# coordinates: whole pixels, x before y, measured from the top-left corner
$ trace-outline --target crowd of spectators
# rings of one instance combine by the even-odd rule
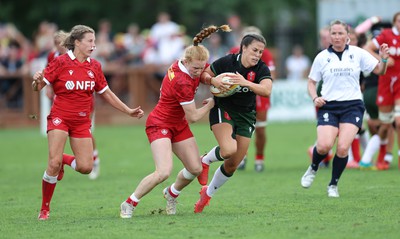
[[[158,15],[157,20],[150,29],[141,29],[137,23],[128,23],[125,32],[114,32],[110,21],[106,19],[99,20],[98,26],[92,26],[96,31],[96,49],[91,56],[100,61],[110,85],[115,93],[123,99],[127,97],[128,93],[125,70],[127,68],[149,66],[149,72],[145,80],[153,99],[157,99],[162,78],[168,66],[183,53],[184,48],[191,40],[186,35],[185,28],[171,20],[169,13],[163,12]],[[39,69],[43,69],[47,62],[47,54],[54,49],[54,33],[58,30],[68,31],[70,29],[61,29],[54,23],[42,21],[30,37],[25,36],[11,23],[0,23],[0,109],[22,109],[23,99],[22,85],[23,76],[30,75]]]
[[[21,106],[22,102],[21,96],[22,92],[22,81],[20,76],[28,71],[28,65],[26,64],[32,56],[31,55],[31,47],[28,41],[17,29],[13,24],[0,24],[0,108],[16,108]]]
[[[130,94],[127,79],[126,69],[139,68],[145,68],[148,72],[142,76],[147,88],[148,100],[154,102],[158,99],[161,82],[167,68],[174,60],[181,56],[184,49],[191,41],[191,37],[187,35],[185,27],[173,21],[167,12],[160,12],[151,27],[147,29],[142,29],[137,22],[128,23],[125,31],[115,33],[111,22],[107,19],[99,20],[98,25],[93,27],[96,31],[96,49],[91,56],[100,61],[110,86],[119,97],[126,102]],[[11,23],[0,23],[0,109],[9,108],[21,109],[23,102],[23,94],[22,90],[23,76],[29,76],[34,72],[43,68],[47,63],[47,54],[54,49],[54,33],[58,30],[70,31],[68,29],[60,29],[54,22],[42,21],[30,36],[25,36]],[[230,48],[238,45],[238,35],[244,27],[239,16],[234,15],[227,17],[227,22],[233,30],[230,34],[214,34],[204,43],[210,52],[210,62],[228,53]],[[199,88],[199,93],[207,91]]]

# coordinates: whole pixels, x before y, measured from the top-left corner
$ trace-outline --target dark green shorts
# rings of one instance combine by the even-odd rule
[[[256,117],[256,112],[245,113],[233,112],[234,111],[228,112],[226,111],[216,105],[210,112],[209,116],[210,126],[220,123],[225,122],[231,124],[233,128],[233,135],[239,135],[244,137],[251,138],[253,133],[255,129]]]
[[[363,93],[363,97],[366,110],[371,119],[378,119],[379,113],[378,108],[376,104],[377,91],[377,87],[367,88]]]

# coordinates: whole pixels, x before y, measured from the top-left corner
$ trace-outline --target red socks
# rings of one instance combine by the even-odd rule
[[[45,210],[49,211],[50,209],[50,202],[52,198],[56,185],[56,183],[50,183],[43,180],[42,181],[42,205],[41,210]]]
[[[388,145],[384,144],[381,144],[380,147],[378,156],[377,161],[377,163],[382,163],[384,162],[384,158],[386,153],[386,146]]]
[[[72,161],[75,159],[74,155],[63,154],[62,164],[63,162],[63,164],[67,164],[67,165],[71,166]]]
[[[138,202],[133,201],[129,196],[127,200],[126,201],[126,202],[134,206],[135,208],[137,206]]]
[[[255,160],[259,160],[263,161],[264,159],[264,155],[258,154],[255,156]]]
[[[354,161],[359,162],[360,162],[361,158],[360,151],[360,141],[358,137],[356,137],[353,141],[351,145],[351,149],[353,154]]]
[[[179,195],[174,194],[171,190],[171,187],[168,187],[168,192],[172,197],[177,198]]]

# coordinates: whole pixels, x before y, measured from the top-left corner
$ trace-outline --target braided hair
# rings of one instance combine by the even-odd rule
[[[203,41],[203,39],[209,36],[213,33],[218,31],[221,30],[225,32],[230,32],[231,30],[229,26],[230,25],[222,25],[218,27],[213,25],[211,26],[210,26],[201,30],[193,39],[193,45],[196,46]]]
[[[210,26],[202,29],[193,39],[193,45],[189,46],[186,48],[184,53],[183,60],[190,62],[194,60],[207,61],[208,61],[209,57],[209,52],[206,47],[202,46],[204,45],[199,45],[203,40],[211,35],[211,34],[221,30],[225,32],[230,32],[231,30],[229,26],[227,25],[222,25],[218,27],[213,25]]]

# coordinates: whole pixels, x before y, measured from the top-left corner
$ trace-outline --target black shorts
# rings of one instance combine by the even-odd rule
[[[377,87],[372,87],[364,90],[363,96],[366,110],[371,119],[378,119],[379,117],[379,112],[377,104],[376,106],[377,91]]]
[[[360,128],[362,127],[363,117],[365,110],[364,104],[362,100],[353,100],[349,101],[334,101],[328,102],[323,106],[318,109],[317,116],[318,121],[317,125],[329,125],[334,126],[338,128],[340,123],[350,123],[355,125]]]
[[[209,115],[210,125],[211,126],[215,124],[221,123],[225,122],[231,124],[233,128],[233,138],[236,134],[244,137],[251,138],[253,133],[255,129],[256,117],[256,112],[238,113],[240,112],[229,111],[229,112],[215,105],[211,110]]]

